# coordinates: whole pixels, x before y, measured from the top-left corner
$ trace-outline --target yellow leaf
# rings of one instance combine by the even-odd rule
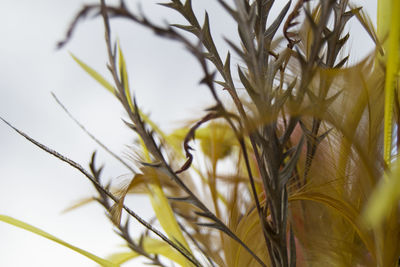
[[[311,192],[301,192],[293,195],[289,197],[289,201],[305,200],[320,203],[333,210],[343,217],[353,228],[357,233],[369,251],[372,252],[374,251],[374,245],[371,239],[365,231],[358,222],[358,211],[354,207],[342,200],[334,198],[324,194]]]
[[[400,199],[400,159],[397,159],[394,164],[390,174],[388,174],[386,178],[382,179],[376,188],[372,193],[370,198],[366,206],[363,216],[364,221],[367,225],[375,228],[380,225],[394,207],[397,207],[398,202]]]
[[[137,186],[145,184],[153,209],[160,224],[171,240],[176,240],[190,252],[190,249],[177,222],[172,209],[162,189],[161,182],[165,180],[168,181],[170,177],[163,177],[167,175],[158,170],[158,169],[146,166],[140,169],[144,174],[137,174],[130,182],[127,187],[120,191],[120,200],[116,203],[115,203],[111,210],[111,217],[114,223],[118,225],[120,223],[123,205],[126,194]],[[186,266],[190,266],[190,263],[180,254],[178,254],[182,261],[186,262]]]
[[[121,221],[122,211],[124,203],[125,196],[123,197],[111,207],[110,213],[112,222],[116,225],[119,226]]]
[[[154,211],[158,220],[170,239],[176,240],[191,254],[191,250],[183,235],[182,231],[179,226],[174,215],[172,208],[169,203],[169,202],[162,189],[161,183],[162,177],[166,175],[159,170],[155,168],[149,167],[145,167],[141,169],[141,170],[146,178],[150,179],[151,183],[148,183],[149,197]],[[141,140],[142,147],[146,157],[146,160],[150,160],[149,152],[142,139]],[[191,266],[189,262],[181,255],[179,256],[186,262],[185,266]],[[170,177],[166,177],[167,179]]]
[[[149,196],[156,215],[161,225],[171,239],[176,240],[186,248],[189,252],[190,250],[189,245],[188,245],[176,220],[169,202],[162,189],[159,178],[160,173],[148,167],[143,175],[148,176],[153,181],[148,184]],[[133,107],[129,86],[127,70],[125,59],[119,44],[118,42],[119,67],[120,77],[124,90],[125,96],[132,111]],[[87,65],[71,54],[74,60],[90,75],[111,92],[115,95],[115,88],[110,84],[98,73]],[[114,223],[119,224],[121,218],[122,208],[125,196],[128,192],[130,187],[134,187],[134,181],[121,196],[120,201],[113,206],[111,211],[111,215]],[[149,118],[139,111],[144,118],[145,121],[164,137],[165,137],[164,133],[160,130],[156,126]],[[141,140],[145,155],[149,159],[150,157],[149,153],[142,140]],[[186,262],[187,262],[182,255],[178,255]]]
[[[93,202],[97,200],[93,197],[87,197],[78,200],[74,203],[63,210],[62,213],[66,213],[78,208],[79,208],[85,205]]]
[[[120,77],[122,85],[124,88],[124,90],[125,96],[128,102],[130,108],[133,112],[133,106],[131,97],[130,92],[128,77],[126,64],[124,56],[122,50],[121,50],[119,42],[118,43],[118,49],[119,61],[119,65]]]
[[[75,56],[71,53],[70,54],[75,61],[94,79],[98,82],[110,92],[115,95],[115,88],[104,78],[97,72],[86,64],[80,60]]]
[[[187,260],[179,253],[174,249],[166,243],[163,241],[151,238],[145,238],[143,241],[143,245],[144,249],[147,253],[154,254],[159,254],[164,256],[181,265],[182,266],[188,266]]]
[[[147,182],[145,178],[142,174],[136,174],[129,182],[129,184],[116,192],[116,194],[119,198],[118,202],[115,203],[111,208],[110,214],[112,220],[116,225],[120,224],[123,206],[126,195],[133,189],[137,187],[146,183]],[[147,190],[145,189],[145,190],[147,194]]]
[[[153,182],[149,184],[148,188],[149,190],[149,197],[154,211],[162,227],[167,233],[168,237],[179,242],[189,251],[191,251],[187,243],[177,222],[172,209],[162,189],[160,182],[160,176],[165,175],[160,171],[154,168],[148,167],[142,169],[144,175],[153,180]]]
[[[165,257],[182,266],[187,265],[187,261],[173,248],[163,241],[148,237],[144,237],[142,242],[143,248],[148,254],[154,254],[161,255]],[[107,259],[118,264],[122,264],[141,255],[133,251],[127,251],[125,252],[120,252],[110,255]]]
[[[386,38],[389,33],[390,25],[391,12],[391,8],[392,0],[378,0],[377,3],[377,30],[378,36],[381,42]]]
[[[106,258],[111,261],[120,264],[122,264],[126,262],[139,256],[140,256],[139,254],[133,251],[129,251],[125,252],[118,252],[113,254]]]
[[[146,124],[147,123],[152,129],[153,130],[158,134],[165,140],[167,140],[167,136],[166,135],[151,119],[139,109],[139,112],[140,116]]]
[[[4,222],[23,229],[31,232],[53,241],[64,246],[94,261],[102,266],[107,267],[116,267],[120,265],[99,257],[91,253],[79,248],[72,245],[46,232],[40,229],[26,223],[5,215],[0,215],[0,221]]]

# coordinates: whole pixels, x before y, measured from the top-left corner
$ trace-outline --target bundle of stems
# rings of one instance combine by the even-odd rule
[[[74,55],[74,60],[90,75],[119,100],[127,115],[126,125],[137,134],[138,145],[132,148],[130,162],[105,148],[129,169],[131,177],[124,185],[104,184],[101,179],[102,168],[96,168],[94,152],[88,171],[78,164],[36,141],[21,131],[16,130],[35,144],[82,172],[93,183],[99,194],[94,198],[106,211],[117,232],[126,242],[130,251],[115,254],[106,261],[112,266],[118,265],[138,256],[146,258],[148,263],[158,266],[169,266],[167,259],[182,266],[397,266],[400,253],[400,216],[397,202],[400,171],[395,157],[399,144],[399,102],[395,96],[398,67],[398,38],[397,50],[388,45],[396,30],[380,30],[379,39],[367,15],[347,0],[308,0],[288,1],[278,14],[271,14],[274,0],[236,0],[232,2],[216,0],[236,24],[239,43],[225,38],[230,50],[223,58],[213,39],[211,19],[206,11],[202,24],[193,9],[192,1],[171,0],[161,5],[176,11],[186,20],[186,24],[157,25],[144,13],[132,11],[123,0],[117,5],[109,5],[102,0],[97,4],[84,5],[69,28],[65,39],[58,44],[59,49],[69,42],[77,25],[90,14],[101,18],[104,25],[108,60],[107,66],[112,78],[110,82]],[[208,88],[214,100],[201,116],[188,125],[170,133],[163,132],[141,109],[129,86],[127,66],[120,44],[112,39],[110,20],[120,18],[146,27],[157,35],[180,43],[201,66],[200,85]],[[360,61],[349,64],[350,54],[346,55],[350,34],[346,25],[351,20],[358,20],[372,40],[376,48]],[[125,199],[128,194],[148,194],[158,224],[146,221],[136,214]],[[132,218],[144,226],[144,232],[139,236],[132,237],[129,228]],[[240,58],[236,66],[231,63],[231,53]],[[387,56],[391,50],[397,61],[393,63]],[[225,94],[233,100],[227,103],[220,95]],[[228,172],[223,166],[233,166]]]

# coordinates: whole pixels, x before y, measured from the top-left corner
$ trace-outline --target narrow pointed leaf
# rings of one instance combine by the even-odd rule
[[[110,92],[113,94],[115,94],[115,88],[104,78],[97,72],[86,64],[80,60],[75,56],[71,53],[70,52],[71,57],[94,79]]]
[[[85,205],[93,202],[97,200],[93,197],[87,197],[78,200],[74,203],[69,206],[62,211],[62,213],[66,213],[81,207]]]
[[[148,185],[149,193],[148,195],[150,199],[152,206],[158,220],[163,228],[167,234],[172,240],[176,240],[181,243],[184,248],[191,253],[190,248],[183,235],[182,231],[179,226],[177,222],[173,211],[169,203],[168,199],[165,195],[161,185],[159,176],[164,174],[157,170],[157,168],[148,167],[143,169],[144,172],[143,175],[151,179],[152,183]],[[189,264],[184,258],[180,255],[181,258]]]
[[[133,251],[127,251],[125,252],[118,252],[111,255],[106,258],[111,261],[116,263],[121,264],[125,263],[141,255]]]
[[[179,11],[179,10],[182,6],[183,5],[176,3],[178,2],[171,2],[167,3],[158,3],[159,5],[173,9]]]
[[[238,70],[239,78],[249,95],[250,97],[254,98],[258,96],[259,95],[254,89],[250,82],[247,78],[245,74],[244,74],[239,66],[238,65]]]
[[[233,50],[244,60],[246,59],[246,57],[242,50],[233,42],[226,38],[224,38],[224,39]]]
[[[265,32],[265,38],[268,40],[272,40],[279,27],[282,23],[283,20],[286,15],[287,11],[288,11],[291,4],[291,1],[289,1],[284,7],[274,21]]]
[[[168,197],[169,200],[173,201],[184,202],[189,204],[193,204],[194,206],[195,202],[191,196],[186,196],[188,197]]]
[[[216,83],[219,85],[220,85],[224,88],[228,88],[228,84],[226,82],[218,81],[213,81]]]
[[[350,56],[347,56],[344,58],[338,63],[334,66],[335,69],[342,68],[347,61],[348,61],[349,57]]]
[[[144,237],[141,241],[141,245],[145,252],[149,254],[154,254],[163,256],[182,266],[187,266],[186,260],[174,249],[166,243],[160,240],[148,237]],[[133,251],[127,251],[125,252],[120,252],[110,255],[107,259],[113,262],[120,264],[125,263],[141,255]]]
[[[230,54],[228,51],[224,65],[224,73],[226,74],[230,74]]]
[[[129,84],[127,70],[125,59],[119,43],[118,41],[118,45],[119,65],[120,77],[124,90],[124,94],[128,102],[130,108],[133,112],[134,108],[132,102],[132,97],[131,99]]]
[[[187,25],[175,24],[170,25],[177,28],[178,28],[191,33],[195,35],[198,35],[199,31],[197,28],[191,25]]]
[[[294,154],[286,165],[280,173],[280,178],[279,185],[280,183],[280,188],[283,188],[284,186],[292,176],[293,171],[297,164],[299,157],[300,157],[304,141],[304,136],[302,136],[302,137],[296,148],[296,150]]]
[[[0,215],[0,221],[2,221],[9,224],[23,229],[50,240],[55,242],[80,254],[84,256],[105,267],[116,267],[120,265],[107,260],[106,260],[95,255],[89,252],[72,245],[46,232],[42,230],[31,225],[16,219],[5,215]]]
[[[295,78],[289,85],[288,87],[281,96],[277,99],[276,104],[274,104],[275,107],[279,109],[280,108],[285,104],[287,100],[292,94],[294,88],[297,82],[297,78]]]
[[[373,192],[367,204],[363,217],[364,220],[368,226],[375,227],[379,226],[382,222],[389,214],[392,209],[398,206],[400,198],[400,161],[398,158],[393,165],[392,172],[382,179],[376,188]]]

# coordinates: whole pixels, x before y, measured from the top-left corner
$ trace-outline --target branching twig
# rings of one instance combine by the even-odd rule
[[[124,89],[118,77],[118,73],[115,63],[115,56],[113,53],[110,37],[110,29],[108,15],[108,11],[117,12],[116,14],[127,17],[133,21],[149,28],[153,30],[156,34],[182,42],[189,51],[193,53],[200,62],[205,73],[205,77],[202,82],[210,84],[213,89],[214,87],[212,76],[208,73],[206,64],[204,59],[204,55],[200,55],[198,46],[191,45],[193,44],[183,36],[179,34],[170,27],[166,28],[159,27],[153,24],[144,17],[137,17],[122,7],[113,9],[110,9],[105,5],[104,0],[101,0],[101,4],[100,6],[105,28],[105,35],[107,48],[109,59],[109,69],[114,79],[114,81],[118,91],[118,95],[117,95],[133,123],[136,131],[142,139],[148,149],[155,159],[157,161],[161,163],[161,167],[177,184],[180,187],[189,195],[192,203],[203,211],[203,215],[215,222],[217,229],[221,230],[229,236],[241,244],[256,260],[261,266],[265,266],[261,259],[238,237],[218,218],[202,203],[176,174],[171,168],[164,158],[153,138],[146,130],[138,111],[135,99],[134,99],[134,110],[132,111],[125,94]],[[212,91],[213,96],[218,99],[215,90]],[[222,102],[218,103],[222,106]]]
[[[115,224],[110,214],[111,214],[112,210],[112,206],[109,202],[109,198],[103,191],[96,188],[100,197],[96,199],[104,208],[108,213],[108,217],[113,224],[117,227],[118,231],[116,231],[118,235],[122,237],[127,243],[130,248],[134,251],[145,257],[150,260],[151,260],[152,264],[163,267],[166,267],[158,258],[157,254],[153,256],[146,252],[142,246],[141,247],[141,242],[135,243],[130,235],[129,230],[129,216],[124,225],[122,224]],[[100,178],[102,167],[97,168],[95,164],[95,158],[96,154],[95,151],[92,155],[90,165],[89,163],[90,170],[95,180],[100,183]],[[148,231],[150,229],[144,228]]]
[[[76,169],[89,179],[95,187],[95,188],[103,193],[109,197],[113,202],[118,203],[118,198],[116,197],[99,183],[90,173],[79,164],[54,150],[48,147],[37,141],[15,127],[7,121],[0,117],[0,119],[19,134],[25,138],[30,142],[37,146],[41,149],[52,155]],[[135,219],[141,224],[163,240],[175,249],[196,266],[202,266],[199,262],[190,255],[184,252],[179,245],[172,241],[166,236],[151,225],[130,209],[127,206],[123,205],[123,209],[131,216]]]

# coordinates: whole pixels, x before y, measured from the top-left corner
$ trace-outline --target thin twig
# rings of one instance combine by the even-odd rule
[[[214,97],[222,107],[222,103],[217,96],[214,87],[213,75],[209,74],[203,53],[200,53],[198,46],[195,46],[183,36],[179,34],[170,27],[166,29],[154,25],[145,18],[139,18],[134,15],[123,8],[110,9],[105,5],[104,0],[101,0],[101,12],[105,27],[105,36],[109,60],[109,69],[114,79],[114,81],[119,92],[117,96],[120,100],[132,121],[134,122],[136,131],[142,139],[150,152],[158,162],[161,162],[161,168],[165,170],[168,175],[189,195],[193,203],[204,212],[207,218],[211,219],[217,224],[219,229],[235,240],[249,252],[261,266],[265,266],[262,260],[236,235],[217,217],[211,212],[185,184],[176,174],[171,168],[166,161],[151,135],[146,130],[140,117],[136,103],[134,98],[134,111],[132,111],[126,99],[123,87],[118,77],[117,69],[115,64],[115,60],[110,39],[110,29],[109,20],[107,12],[109,10],[117,14],[128,18],[135,22],[152,29],[156,34],[182,42],[186,47],[200,62],[206,77],[201,81],[209,86]],[[229,117],[230,126],[234,126]]]
[[[0,119],[19,134],[38,147],[43,150],[52,155],[76,169],[89,179],[96,188],[105,194],[116,203],[118,203],[118,198],[105,188],[84,168],[81,165],[50,148],[37,141],[15,127],[7,121],[1,117]],[[131,216],[135,219],[141,224],[163,240],[175,249],[196,266],[202,266],[199,262],[190,255],[182,251],[181,247],[171,240],[161,232],[159,231],[129,208],[123,204],[123,209]]]
[[[77,120],[62,103],[52,91],[51,94],[57,103],[66,113],[88,136],[101,147],[108,153],[122,164],[128,169],[132,172],[135,172],[133,168],[125,161],[120,157],[112,151],[98,139],[91,133],[86,129],[86,127]]]

